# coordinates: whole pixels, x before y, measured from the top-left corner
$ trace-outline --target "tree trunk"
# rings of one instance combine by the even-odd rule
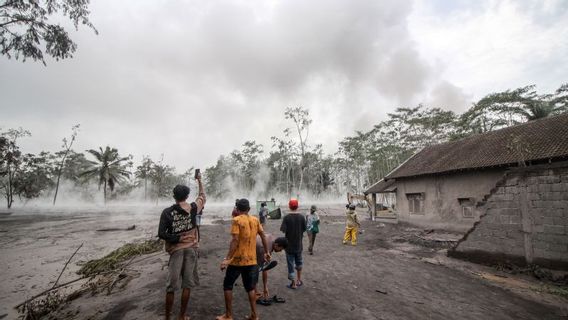
[[[106,179],[105,178],[103,192],[104,200],[104,204],[106,207],[107,192],[106,193],[107,183]]]
[[[56,187],[53,201],[53,205],[55,205],[58,193],[58,190],[63,167],[69,150],[67,150],[58,169],[58,174],[57,176]]]
[[[144,181],[144,188],[145,186],[144,190],[145,202],[147,199],[147,178],[145,178]]]
[[[7,208],[10,209],[12,205],[13,201],[13,197],[12,180],[12,173],[10,169],[10,166],[8,166],[8,180],[7,199]]]

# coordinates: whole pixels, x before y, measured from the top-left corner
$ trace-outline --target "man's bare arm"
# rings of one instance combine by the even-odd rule
[[[264,249],[265,253],[265,257],[266,261],[270,261],[271,258],[270,253],[268,246],[267,240],[264,231],[259,231],[259,233],[258,233],[261,239]]]
[[[195,202],[197,206],[197,213],[200,213],[204,206],[206,201],[206,197],[205,193],[201,179],[201,174],[199,174],[196,180],[198,185],[198,197],[197,197]]]
[[[224,270],[229,264],[230,263],[237,248],[239,240],[238,239],[238,235],[234,234],[233,233],[232,238],[230,244],[229,251],[226,257],[222,262],[221,265],[221,270]]]

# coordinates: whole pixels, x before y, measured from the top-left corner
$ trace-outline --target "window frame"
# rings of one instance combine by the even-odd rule
[[[409,214],[416,215],[425,215],[425,210],[424,206],[425,200],[425,193],[421,192],[415,192],[413,193],[406,193],[406,197],[408,202],[409,212]],[[418,210],[416,210],[417,205],[418,203]]]

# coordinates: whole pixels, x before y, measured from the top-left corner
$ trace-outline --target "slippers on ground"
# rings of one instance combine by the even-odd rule
[[[297,281],[297,282],[296,286],[299,287],[301,287],[303,285],[303,281]]]
[[[287,301],[283,298],[279,297],[276,295],[275,295],[271,298],[272,302],[277,303],[284,303]]]
[[[270,306],[272,303],[273,302],[267,299],[257,299],[256,302],[258,304],[266,306]]]

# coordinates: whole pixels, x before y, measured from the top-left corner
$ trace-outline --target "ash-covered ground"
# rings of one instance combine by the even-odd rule
[[[285,256],[281,253],[273,256],[280,263],[270,274],[270,292],[285,298],[287,303],[259,307],[261,319],[270,319],[540,319],[564,319],[568,316],[567,299],[547,292],[545,284],[523,275],[504,274],[492,268],[445,257],[446,248],[461,235],[440,231],[424,230],[410,226],[364,221],[358,247],[341,245],[344,227],[342,205],[321,205],[323,221],[313,257],[304,252],[304,286],[298,290],[287,289]],[[0,217],[1,269],[0,316],[9,319],[17,317],[13,307],[27,298],[52,286],[64,264],[80,244],[85,243],[67,269],[60,283],[77,277],[78,263],[101,257],[128,242],[155,238],[161,207],[148,206],[81,210],[70,212],[17,213]],[[167,254],[159,253],[147,258],[135,259],[130,267],[138,275],[123,288],[115,290],[112,294],[85,294],[63,305],[49,317],[56,319],[156,319],[163,315]],[[201,286],[193,290],[189,308],[191,319],[212,319],[223,312],[222,273],[219,269],[219,263],[228,250],[230,206],[208,206],[202,230],[200,273]],[[242,285],[235,288],[235,318],[242,318],[249,313]],[[280,220],[268,221],[266,230],[279,236]],[[136,224],[135,230],[102,232],[96,229],[127,228]],[[368,216],[362,208],[359,213],[362,220]],[[176,312],[179,302],[176,296]]]

